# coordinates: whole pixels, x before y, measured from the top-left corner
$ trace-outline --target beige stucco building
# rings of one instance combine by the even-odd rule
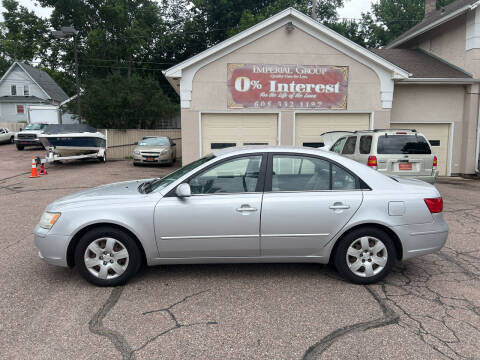
[[[429,139],[438,158],[440,175],[471,174],[478,170],[478,135],[479,93],[477,77],[480,73],[480,25],[476,26],[477,10],[471,6],[473,1],[457,0],[466,6],[456,6],[452,12],[461,12],[456,16],[445,20],[448,9],[427,14],[424,23],[430,16],[439,16],[427,26],[439,22],[431,28],[403,35],[386,49],[367,50],[292,8],[286,10],[165,71],[165,75],[181,97],[182,152],[183,163],[187,163],[221,147],[250,144],[270,144],[314,146],[321,141],[320,133],[336,130],[355,130],[381,128],[415,128]],[[421,30],[422,23],[415,27]]]

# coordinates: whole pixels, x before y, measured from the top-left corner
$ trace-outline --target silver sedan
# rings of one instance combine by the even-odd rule
[[[193,162],[163,178],[123,182],[102,186],[64,197],[48,205],[34,233],[40,257],[51,264],[78,268],[84,278],[97,285],[112,286],[123,284],[136,273],[141,265],[204,263],[293,262],[332,263],[343,277],[355,283],[368,284],[377,282],[388,274],[395,261],[408,259],[440,250],[448,237],[448,227],[442,216],[443,200],[435,187],[422,181],[388,177],[359,163],[336,154],[316,149],[268,146],[224,149]]]

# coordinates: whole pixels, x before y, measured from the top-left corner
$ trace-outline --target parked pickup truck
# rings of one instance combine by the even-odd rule
[[[8,128],[0,128],[0,143],[12,143],[14,142],[15,132],[11,132]]]
[[[36,123],[30,123],[22,130],[15,135],[14,141],[18,150],[23,150],[27,146],[38,146],[43,147],[38,138],[38,134],[42,133],[44,129],[48,126],[48,124]]]

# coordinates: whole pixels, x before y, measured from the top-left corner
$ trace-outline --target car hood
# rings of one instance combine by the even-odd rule
[[[135,147],[135,150],[140,151],[150,151],[159,152],[164,150],[168,150],[170,148],[167,146],[139,146]]]
[[[144,179],[142,180],[138,180],[114,183],[112,184],[104,185],[68,195],[57,200],[47,206],[47,211],[58,211],[64,208],[72,206],[78,207],[84,205],[91,205],[92,203],[105,204],[105,202],[124,202],[134,198],[147,196],[146,195],[138,191],[139,184],[153,179]]]

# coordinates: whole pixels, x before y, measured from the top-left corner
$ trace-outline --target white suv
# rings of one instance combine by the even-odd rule
[[[330,151],[335,152],[371,167],[386,175],[403,176],[422,180],[432,184],[435,183],[438,173],[437,167],[438,159],[432,152],[431,146],[427,139],[420,133],[413,129],[378,129],[367,131],[357,131],[349,133],[338,133],[341,137],[330,147]]]

